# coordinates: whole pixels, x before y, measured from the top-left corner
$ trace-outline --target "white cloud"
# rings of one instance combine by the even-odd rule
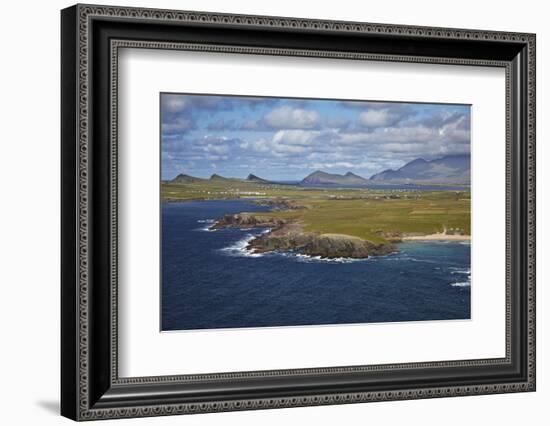
[[[263,121],[269,127],[283,129],[310,129],[316,127],[320,120],[320,115],[315,111],[296,108],[296,109],[286,106],[281,107],[271,111],[265,115]]]
[[[225,143],[229,140],[226,136],[208,135],[204,135],[203,137],[197,140],[198,143],[207,145],[212,144]]]
[[[368,161],[348,162],[342,161],[337,162],[317,162],[309,165],[309,169],[317,169],[321,170],[326,169],[338,169],[342,170],[359,169],[366,171],[366,176],[369,176],[371,170],[375,170],[377,166],[376,164]]]
[[[269,139],[259,139],[251,141],[244,141],[239,144],[240,149],[251,150],[258,153],[269,154],[273,156],[278,157],[294,154],[306,153],[311,147],[310,145],[315,142],[316,138],[320,132],[314,131],[290,130],[282,130],[277,132]]]
[[[296,130],[279,130],[273,135],[272,140],[274,144],[283,145],[310,145],[314,142],[316,138],[321,133],[318,131]]]
[[[369,127],[380,127],[387,126],[393,124],[396,118],[394,114],[391,114],[389,110],[385,109],[380,110],[374,109],[370,109],[367,111],[363,111],[359,116],[359,122],[362,126]]]
[[[216,145],[208,144],[208,145],[204,147],[204,151],[208,152],[209,153],[217,154],[219,155],[228,154],[230,150],[228,146],[226,145]]]
[[[352,163],[348,162],[336,162],[332,163],[313,163],[310,168],[320,169],[324,169],[339,168],[343,167],[344,168],[353,168],[356,166]]]

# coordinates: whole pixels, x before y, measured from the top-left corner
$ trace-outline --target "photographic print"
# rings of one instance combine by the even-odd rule
[[[470,105],[418,103],[391,101],[286,98],[204,94],[160,93],[161,198],[161,331],[349,324],[470,319],[471,305],[470,236],[471,230]]]

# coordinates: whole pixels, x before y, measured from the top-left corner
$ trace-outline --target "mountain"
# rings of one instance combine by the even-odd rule
[[[408,163],[396,170],[388,169],[371,176],[370,180],[382,183],[420,183],[443,184],[470,184],[470,154],[463,154],[461,155],[451,155],[432,160],[427,160],[420,158],[414,160]]]
[[[345,184],[350,185],[363,185],[369,182],[368,180],[362,177],[350,172],[348,172],[344,175],[327,173],[319,170],[312,173],[303,179],[300,183],[303,185],[324,185],[328,184],[341,185]]]
[[[188,183],[194,183],[204,181],[204,179],[199,178],[195,177],[185,174],[179,174],[169,182],[172,183],[181,183],[179,184]]]
[[[231,179],[229,178],[227,178],[217,174],[213,174],[210,176],[210,180],[213,181],[226,181]]]
[[[246,179],[246,181],[248,181],[258,183],[271,183],[271,182],[265,179],[259,177],[253,174],[249,174]]]

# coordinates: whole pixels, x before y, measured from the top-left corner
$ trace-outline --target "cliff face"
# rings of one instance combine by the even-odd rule
[[[270,232],[252,240],[249,244],[248,248],[258,253],[273,251],[292,251],[311,256],[319,256],[322,258],[352,258],[356,259],[367,258],[371,256],[388,254],[396,251],[396,248],[390,244],[381,244],[377,245],[359,238],[345,235],[335,234],[320,234],[297,232],[292,231],[290,232]]]
[[[252,228],[257,227],[272,228],[270,232],[257,237],[249,242],[247,249],[257,253],[263,253],[273,251],[290,251],[311,256],[319,256],[323,258],[350,258],[359,259],[379,255],[385,255],[397,251],[396,247],[391,244],[375,244],[357,237],[340,234],[318,234],[304,231],[298,223],[273,217],[241,213],[242,214],[226,215],[212,226],[211,229],[220,229],[229,227],[240,228]]]

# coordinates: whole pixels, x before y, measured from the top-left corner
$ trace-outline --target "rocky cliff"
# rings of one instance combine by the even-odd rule
[[[379,255],[384,255],[398,251],[393,244],[375,244],[357,237],[340,234],[319,234],[311,232],[305,232],[298,223],[277,218],[246,213],[226,215],[214,224],[210,229],[220,229],[229,227],[242,228],[249,228],[258,227],[271,228],[270,232],[257,237],[249,242],[247,249],[257,253],[263,253],[273,251],[291,251],[296,253],[324,258],[348,258],[359,259]]]
[[[397,251],[395,247],[391,244],[374,244],[370,242],[359,238],[346,235],[336,234],[319,234],[302,232],[288,231],[282,229],[277,231],[271,232],[260,236],[252,240],[249,244],[248,248],[255,252],[260,253],[272,251],[291,251],[311,256],[318,256],[322,258],[352,258],[356,259],[367,258],[371,256],[384,255]]]
[[[253,228],[257,227],[272,228],[279,228],[286,224],[286,220],[267,216],[255,215],[247,213],[241,213],[239,214],[229,214],[224,216],[213,225],[210,229],[214,230],[231,227],[236,228]]]

